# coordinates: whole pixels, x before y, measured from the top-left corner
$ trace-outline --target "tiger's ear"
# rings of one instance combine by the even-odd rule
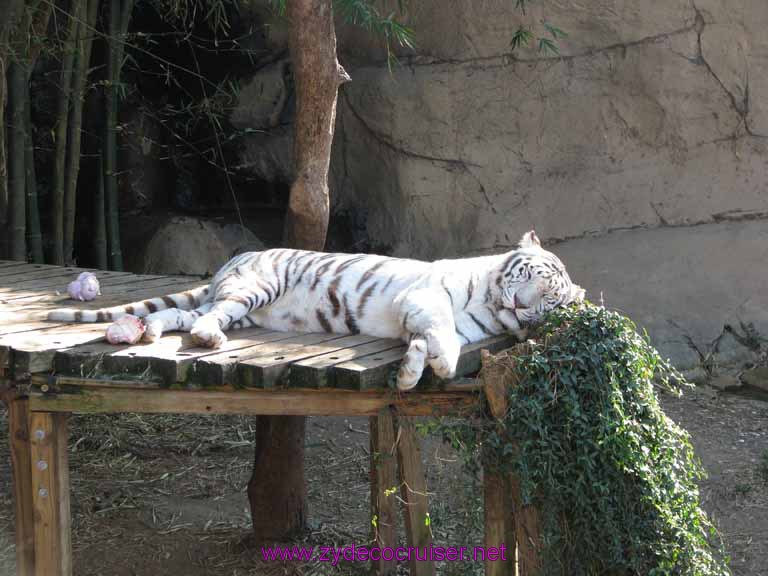
[[[539,239],[534,230],[530,230],[530,231],[524,234],[521,239],[519,243],[519,248],[529,248],[537,246],[541,247],[541,243]]]

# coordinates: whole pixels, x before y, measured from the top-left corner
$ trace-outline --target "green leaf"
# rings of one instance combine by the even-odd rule
[[[545,21],[543,24],[544,28],[550,33],[555,40],[568,37],[567,33],[561,29]]]
[[[555,43],[551,39],[545,38],[539,38],[539,52],[556,56],[559,55],[559,49]]]
[[[530,42],[533,37],[533,35],[530,30],[521,27],[512,35],[511,43],[512,51],[522,46],[527,46]]]

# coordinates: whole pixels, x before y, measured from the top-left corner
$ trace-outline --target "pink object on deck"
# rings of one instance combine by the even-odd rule
[[[146,329],[145,325],[138,317],[131,315],[126,315],[121,317],[108,327],[106,331],[106,338],[109,343],[114,344],[122,344],[120,343],[134,344],[140,340]]]
[[[100,293],[100,285],[98,280],[94,274],[90,272],[84,272],[79,275],[77,279],[67,285],[67,292],[70,298],[82,301],[89,301],[95,299]]]

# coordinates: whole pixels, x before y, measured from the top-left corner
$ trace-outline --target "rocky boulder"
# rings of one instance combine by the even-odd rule
[[[212,275],[227,261],[237,254],[246,251],[256,251],[265,249],[263,244],[251,231],[234,224],[224,224],[211,220],[206,220],[187,217],[174,217],[158,228],[148,243],[143,258],[142,272],[148,274],[186,274],[206,276]]]

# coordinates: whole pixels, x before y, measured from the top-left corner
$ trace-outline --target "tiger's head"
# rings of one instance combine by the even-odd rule
[[[497,279],[497,284],[501,291],[501,300],[504,307],[513,311],[521,326],[533,324],[540,320],[544,313],[560,306],[583,300],[585,291],[572,282],[562,262],[552,253],[542,248],[540,240],[532,229],[522,237],[518,248],[507,257]]]

